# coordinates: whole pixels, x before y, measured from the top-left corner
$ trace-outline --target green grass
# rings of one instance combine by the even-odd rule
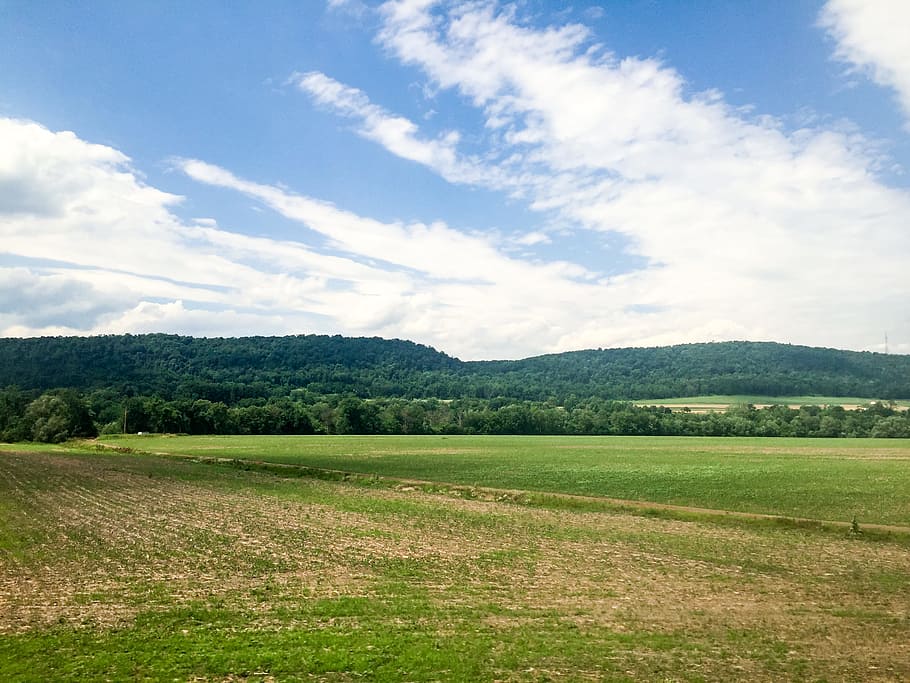
[[[134,436],[103,438],[104,443],[160,453],[256,460],[453,484],[604,497],[714,509],[846,522],[854,516],[861,522],[910,526],[910,440],[887,440],[657,437],[354,437],[327,436],[296,437],[194,437]]]
[[[359,598],[334,598],[301,603],[300,607],[274,615],[280,622],[310,624],[319,628],[257,628],[252,634],[248,625],[256,619],[256,613],[197,604],[162,611],[141,613],[130,627],[109,631],[53,627],[37,637],[33,634],[10,638],[0,645],[0,656],[15,653],[18,661],[8,658],[7,680],[29,681],[72,680],[184,680],[191,675],[205,679],[235,676],[248,680],[264,680],[268,676],[289,680],[345,674],[387,680],[432,680],[434,671],[446,670],[451,678],[471,681],[483,671],[483,656],[490,650],[496,634],[490,632],[446,637],[423,631],[416,621],[389,628],[399,614],[415,616],[429,611],[431,606],[410,600],[392,599],[380,603]],[[73,657],[47,656],[49,652],[82,654]]]
[[[252,634],[243,629],[253,615],[199,607],[139,616],[134,627],[103,634],[82,629],[56,628],[40,636],[12,637],[0,645],[0,659],[7,652],[21,658],[2,673],[17,681],[80,680],[239,680],[310,680],[449,681],[589,679],[627,681],[669,677],[685,671],[686,660],[704,656],[706,648],[684,633],[615,632],[604,628],[580,628],[551,614],[534,615],[533,625],[508,628],[476,625],[476,614],[445,611],[440,616],[432,606],[386,601],[382,610],[346,611],[348,599],[336,600],[282,615],[290,620],[310,619],[316,628],[262,629]],[[779,676],[800,671],[802,661],[786,662],[787,645],[755,631],[730,635],[766,659],[764,665]],[[425,614],[436,624],[443,615],[456,633],[441,633],[426,629]],[[409,619],[396,621],[394,613],[403,610]],[[734,644],[725,656],[735,660]]]
[[[910,639],[910,547],[843,535],[807,534],[795,527],[728,527],[703,520],[649,518],[611,510],[599,512],[533,508],[426,493],[418,488],[395,489],[213,466],[205,463],[143,455],[49,449],[5,453],[0,451],[0,680],[348,681],[819,680],[908,679],[910,672],[905,643]],[[396,440],[323,439],[340,456],[355,449],[404,447]],[[407,447],[429,449],[433,443],[416,439]],[[145,444],[181,441],[149,437]]]
[[[477,681],[510,678],[536,679],[533,665],[543,661],[564,670],[612,672],[613,680],[633,680],[629,675],[610,666],[609,656],[617,658],[635,648],[659,654],[697,649],[687,643],[686,634],[618,633],[601,628],[582,631],[552,614],[534,614],[534,626],[505,629],[479,624],[476,613],[469,610],[438,610],[430,603],[388,596],[381,602],[357,598],[338,598],[314,601],[273,616],[291,623],[306,623],[309,627],[248,629],[256,614],[201,605],[139,615],[133,627],[107,632],[57,627],[42,634],[13,637],[0,644],[0,660],[10,653],[6,680],[27,681],[72,680],[183,680],[193,676],[206,680],[236,677],[245,680],[348,680]],[[672,673],[672,664],[654,663],[637,669],[650,674]],[[450,628],[448,633],[434,630],[444,623]]]

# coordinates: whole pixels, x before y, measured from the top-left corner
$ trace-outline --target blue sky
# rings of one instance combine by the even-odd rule
[[[20,336],[164,331],[207,336],[320,333],[408,338],[465,358],[511,358],[572,349],[748,339],[881,351],[910,353],[910,178],[910,47],[905,46],[910,6],[900,1],[760,2],[434,2],[422,0],[236,3],[0,2],[0,335]]]

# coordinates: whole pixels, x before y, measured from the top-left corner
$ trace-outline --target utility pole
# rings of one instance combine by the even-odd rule
[[[124,407],[123,422],[123,428],[122,430],[123,434],[127,434],[127,409],[128,408]]]

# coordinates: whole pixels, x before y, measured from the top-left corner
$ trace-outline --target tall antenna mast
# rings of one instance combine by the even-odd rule
[[[885,354],[888,354],[888,336],[886,331],[885,336]]]

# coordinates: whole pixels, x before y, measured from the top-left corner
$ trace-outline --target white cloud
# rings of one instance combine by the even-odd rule
[[[128,161],[121,153],[108,147],[88,144],[80,140],[72,132],[62,132],[52,136],[38,124],[28,121],[12,119],[0,119],[0,137],[3,153],[0,157],[0,216],[54,216],[71,209],[80,210],[84,207],[78,203],[78,198],[102,176],[111,177],[111,170]],[[133,194],[142,202],[155,201],[165,204],[174,199],[162,193],[154,196],[150,192]],[[74,175],[68,172],[73,163],[84,163],[87,172],[83,175]],[[16,145],[11,142],[12,138],[16,138]]]
[[[253,237],[222,229],[211,219],[180,220],[172,210],[181,199],[144,184],[123,154],[110,148],[92,145],[69,133],[55,133],[34,123],[2,121],[0,147],[28,164],[7,164],[5,177],[28,189],[45,191],[49,200],[35,202],[28,213],[6,201],[0,205],[0,243],[5,261],[19,264],[0,271],[0,334],[15,335],[164,331],[208,335],[312,332],[380,335],[414,339],[468,358],[525,355],[541,351],[575,325],[574,301],[593,302],[585,315],[607,320],[621,309],[607,300],[597,301],[595,284],[577,281],[589,273],[567,263],[530,264],[505,256],[491,241],[467,235],[441,223],[387,224],[341,210],[328,203],[242,179],[221,168],[198,161],[180,161],[181,169],[197,180],[244,193],[327,237],[331,251],[294,241]]]
[[[153,311],[163,311],[172,331],[221,333],[231,319],[235,335],[263,329],[291,332],[337,332],[345,328],[345,320],[363,318],[349,300],[347,312],[337,313],[336,297],[408,287],[403,278],[351,260],[318,253],[301,244],[250,237],[219,229],[210,218],[185,224],[170,211],[181,199],[143,184],[123,154],[108,147],[90,144],[68,132],[54,133],[33,122],[0,119],[0,143],[4,186],[20,188],[31,199],[26,206],[14,196],[0,195],[0,252],[17,267],[0,271],[0,334],[80,333],[107,332],[154,327]]]
[[[363,315],[350,322],[359,328],[372,326],[437,346],[465,357],[488,357],[492,347],[496,356],[513,356],[539,352],[575,326],[578,311],[572,307],[578,301],[589,302],[585,317],[604,320],[618,313],[619,304],[596,296],[602,285],[578,280],[591,277],[586,269],[565,262],[529,263],[505,256],[485,239],[469,236],[441,223],[386,224],[341,210],[332,205],[277,188],[240,179],[224,169],[196,160],[183,160],[179,166],[194,180],[240,192],[259,200],[289,219],[295,220],[326,236],[334,247],[360,260],[371,260],[387,265],[401,280],[396,286],[353,294],[339,293],[332,297],[341,310],[371,310],[373,315]]]
[[[450,90],[482,115],[481,129],[424,134],[417,124],[376,104],[364,93],[317,71],[295,76],[294,84],[320,105],[352,123],[358,134],[454,183],[481,186],[521,198],[555,228],[511,238],[467,234],[442,221],[381,222],[306,195],[307,189],[264,184],[201,160],[180,160],[177,167],[198,182],[242,194],[323,236],[324,244],[253,237],[226,229],[225,217],[182,220],[177,214],[181,198],[147,185],[122,152],[26,121],[0,120],[0,249],[13,266],[0,274],[0,335],[64,330],[73,333],[160,330],[201,334],[334,332],[409,338],[466,358],[515,357],[565,349],[747,338],[850,348],[879,348],[887,331],[894,350],[910,343],[907,315],[910,195],[879,180],[877,148],[854,131],[819,127],[788,130],[781,122],[730,107],[719,92],[691,93],[682,74],[656,59],[624,58],[590,45],[591,34],[579,25],[537,28],[519,17],[520,7],[481,2],[439,4],[428,0],[402,0],[382,5],[379,39],[390,55],[424,72],[429,90]],[[557,253],[561,228],[614,242],[619,232],[647,267],[606,278],[574,263],[522,261],[519,246]],[[470,138],[471,154],[460,150]]]
[[[361,120],[361,134],[378,142],[403,158],[439,168],[451,168],[454,164],[454,148],[458,141],[458,134],[451,133],[434,140],[420,140],[415,137],[417,126],[406,118],[391,115],[380,107],[369,102],[368,98],[359,90],[343,85],[319,72],[311,72],[303,74],[296,74],[291,78],[298,88],[312,96],[315,101],[331,108],[340,115]]]
[[[551,239],[547,234],[537,231],[533,231],[517,237],[514,241],[517,245],[531,246],[550,243]]]
[[[298,221],[329,238],[335,247],[349,253],[422,273],[435,278],[483,282],[488,282],[504,269],[516,275],[526,266],[503,258],[488,241],[466,235],[441,223],[386,224],[341,210],[328,203],[289,193],[281,189],[240,179],[224,169],[196,160],[183,160],[180,164],[182,170],[195,180],[240,191],[263,202],[286,217]]]
[[[861,348],[878,342],[881,327],[900,326],[898,305],[890,293],[910,293],[910,272],[904,265],[910,239],[901,222],[910,207],[908,193],[887,186],[876,177],[877,148],[855,133],[822,128],[787,131],[778,121],[732,109],[718,92],[688,93],[684,77],[655,59],[621,58],[587,46],[589,32],[576,25],[535,29],[493,2],[444,4],[420,0],[401,0],[384,4],[380,41],[403,62],[423,69],[432,87],[454,89],[482,111],[487,122],[490,176],[516,179],[536,210],[556,213],[563,222],[598,231],[623,233],[653,267],[608,282],[604,294],[631,303],[661,307],[662,316],[631,319],[622,333],[596,325],[593,333],[569,332],[557,346],[588,346],[599,333],[604,342],[638,343],[642,340],[682,341],[726,330],[730,334]]]
[[[456,148],[461,136],[455,131],[449,131],[435,138],[423,139],[418,135],[418,126],[407,118],[395,115],[372,103],[362,91],[340,83],[320,72],[314,72],[292,75],[290,82],[320,105],[329,108],[341,116],[359,121],[358,133],[364,137],[378,143],[397,156],[432,168],[448,180],[458,183],[478,183],[502,185],[504,180],[493,178],[493,169],[484,169],[478,160],[456,155]]]
[[[910,25],[910,4],[903,0],[828,0],[820,15],[820,23],[837,43],[835,54],[837,59],[850,64],[865,74],[880,86],[894,90],[910,126],[910,41],[907,36]]]
[[[165,333],[187,334],[197,336],[236,336],[239,330],[249,330],[248,334],[265,335],[284,335],[293,332],[296,321],[285,320],[282,316],[273,314],[246,314],[230,309],[213,311],[195,308],[189,310],[181,299],[164,303],[157,303],[144,301],[108,320],[104,326],[105,332],[114,334]]]
[[[362,17],[369,12],[369,8],[360,0],[327,0],[327,6],[328,10],[345,14],[358,18]]]
[[[0,268],[0,329],[16,326],[24,328],[36,328],[75,329],[89,321],[94,321],[129,304],[131,300],[129,296],[124,296],[123,291],[113,290],[106,291],[99,289],[90,281],[52,272],[40,276],[24,267]]]

